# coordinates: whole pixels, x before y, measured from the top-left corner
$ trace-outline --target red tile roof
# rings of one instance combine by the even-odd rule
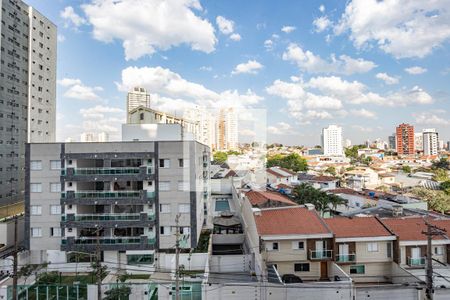
[[[285,168],[279,167],[275,167],[271,168],[267,168],[266,171],[271,174],[277,177],[281,177],[282,178],[291,176],[295,176],[296,174],[296,173],[292,171]],[[276,171],[277,169],[288,174],[290,175],[284,175]]]
[[[338,217],[332,218],[324,219],[325,222],[337,238],[367,237],[371,237],[392,236],[388,229],[375,217],[356,217],[352,218]]]
[[[336,177],[320,175],[321,176],[315,176],[313,179],[313,181],[327,182],[332,181],[337,181],[338,179]]]
[[[289,205],[298,205],[287,197],[280,194],[276,192],[266,191],[250,191],[246,193],[246,196],[249,200],[253,207],[254,206],[258,206],[263,204],[270,200],[271,201],[281,202],[286,204]]]
[[[315,210],[309,210],[304,207],[299,206],[295,207],[285,207],[279,208],[263,209],[259,212],[254,214],[256,224],[259,235],[285,235],[296,234],[307,235],[331,233],[319,216]]]
[[[427,240],[426,235],[422,234],[422,231],[426,231],[427,227],[425,223],[423,218],[417,217],[413,217],[409,218],[392,218],[382,219],[381,221],[397,235],[401,241],[423,241]],[[438,227],[446,230],[448,235],[450,235],[450,219],[444,220],[437,220],[427,219],[428,222]],[[434,236],[433,239],[438,240],[442,240],[446,237],[439,236]]]

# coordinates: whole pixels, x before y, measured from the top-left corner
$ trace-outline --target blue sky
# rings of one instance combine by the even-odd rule
[[[268,141],[300,145],[319,144],[321,128],[329,124],[343,125],[345,137],[357,143],[376,138],[386,139],[398,123],[407,122],[414,124],[418,130],[437,127],[441,139],[450,140],[450,46],[450,20],[449,1],[383,1],[369,0],[337,1],[279,1],[113,0],[80,1],[58,0],[27,0],[32,5],[57,24],[59,36],[58,49],[57,136],[60,141],[68,137],[78,138],[82,131],[108,131],[113,139],[120,138],[120,125],[125,119],[126,90],[135,84],[148,87],[154,108],[180,111],[194,103],[216,108],[232,105],[244,108],[266,109]],[[251,139],[254,129],[241,130],[242,138]]]

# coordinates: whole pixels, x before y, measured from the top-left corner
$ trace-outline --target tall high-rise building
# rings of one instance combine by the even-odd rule
[[[210,147],[210,149],[216,149],[216,127],[215,122],[216,124],[215,112],[199,106],[195,106],[197,107],[188,109],[184,113],[184,118],[198,123],[198,130],[196,133],[196,140]]]
[[[100,132],[99,134],[98,132],[98,137],[97,141],[100,142],[109,142],[109,134],[106,132]]]
[[[396,137],[394,132],[392,135],[388,137],[388,143],[389,149],[394,150],[396,149]]]
[[[335,125],[330,125],[326,128],[322,128],[322,147],[325,155],[330,156],[343,156],[343,146],[342,127]]]
[[[438,153],[439,148],[438,139],[438,134],[434,128],[430,128],[432,129],[423,129],[423,147],[424,155],[437,155]]]
[[[408,124],[403,123],[396,127],[396,147],[398,155],[411,155],[415,154],[414,141],[414,126]]]
[[[224,108],[220,110],[216,127],[217,143],[217,150],[238,150],[238,117],[235,108]]]
[[[414,146],[416,151],[423,151],[424,149],[424,140],[423,133],[421,132],[415,132],[414,135]]]
[[[25,152],[25,143],[30,142],[54,142],[55,138],[56,109],[56,57],[57,29],[55,25],[40,13],[20,0],[0,0],[1,5],[0,18],[1,41],[0,92],[0,140],[2,144],[0,148],[0,204],[19,202],[24,200]]]
[[[150,108],[150,96],[147,92],[145,88],[139,87],[135,87],[130,91],[128,92],[127,99],[127,118],[129,118],[129,115],[132,110],[140,106],[147,107],[145,108]]]
[[[80,141],[83,142],[96,142],[97,140],[94,133],[92,132],[82,132],[80,136]]]

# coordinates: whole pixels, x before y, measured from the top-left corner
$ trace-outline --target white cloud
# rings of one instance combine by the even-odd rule
[[[417,75],[422,74],[428,71],[426,70],[428,69],[423,68],[419,66],[414,66],[412,67],[407,68],[403,69],[406,70],[404,71],[412,75]]]
[[[77,28],[87,23],[86,19],[77,14],[72,6],[67,6],[60,13],[61,18],[64,20],[64,27],[68,28],[68,27],[72,25],[76,28]]]
[[[333,55],[331,56],[329,61],[323,59],[319,56],[308,50],[304,51],[301,47],[296,44],[290,44],[282,55],[282,59],[288,61],[295,63],[301,70],[313,73],[332,73],[348,75],[358,73],[365,73],[371,70],[377,66],[375,63],[360,58],[356,59],[350,57],[346,55],[340,55],[338,59]]]
[[[445,111],[435,112],[430,111],[428,112],[424,112],[413,114],[416,123],[424,125],[438,125],[449,126],[450,124],[450,119],[444,117],[447,116],[447,115]],[[444,115],[442,116],[439,115]]]
[[[84,118],[97,119],[106,117],[105,116],[105,114],[124,114],[125,112],[124,110],[116,107],[112,107],[100,105],[98,105],[94,107],[80,109],[80,113],[83,117]]]
[[[216,19],[216,23],[219,29],[223,34],[228,35],[234,32],[234,22],[231,20],[229,20],[222,16],[217,16]]]
[[[291,125],[285,122],[279,122],[273,126],[268,126],[267,128],[267,132],[271,134],[277,135],[281,135],[290,134],[294,133]]]
[[[381,80],[385,82],[385,84],[390,85],[397,84],[399,81],[399,79],[395,77],[390,76],[386,73],[377,73],[375,76],[376,78]]]
[[[290,33],[296,30],[296,27],[292,26],[283,26],[281,29],[282,32],[286,33]]]
[[[93,87],[87,86],[82,83],[80,79],[64,78],[56,82],[63,87],[69,87],[63,95],[64,97],[76,99],[81,100],[91,100],[93,101],[102,99],[96,92],[103,91],[103,88],[98,86]]]
[[[274,47],[274,42],[272,40],[268,39],[264,41],[264,46],[267,51],[272,51]]]
[[[366,127],[359,125],[352,125],[351,127],[356,130],[367,133],[369,132],[373,132],[373,128],[371,127]]]
[[[325,7],[323,4],[319,6],[319,11],[323,13],[325,12]]]
[[[313,23],[316,32],[321,32],[325,30],[331,26],[332,24],[332,23],[328,18],[327,16],[322,16],[315,19],[314,19]]]
[[[234,33],[230,35],[230,39],[234,41],[240,41],[241,39],[241,35],[236,33]]]
[[[198,69],[202,71],[207,71],[208,72],[212,71],[212,67],[210,66],[203,66]]]
[[[256,136],[256,132],[250,129],[246,128],[245,129],[239,130],[239,135],[244,136]]]
[[[355,116],[362,117],[362,118],[375,119],[377,118],[375,113],[371,111],[364,109],[352,109],[354,110],[350,110],[350,113]]]
[[[157,66],[159,67],[128,67],[122,71],[122,81],[116,84],[120,90],[125,92],[135,86],[141,86],[154,93],[166,98],[182,100],[193,104],[194,103],[208,107],[242,107],[254,105],[261,101],[263,98],[254,93],[252,90],[247,90],[243,95],[236,90],[227,90],[220,92],[213,91],[200,84],[189,81],[183,78],[178,74],[170,70]]]
[[[360,0],[352,0],[347,5],[338,25],[335,26],[335,33],[339,35],[348,31],[350,38],[357,48],[376,46],[397,58],[416,57],[423,57],[427,55],[450,39],[450,19],[449,0],[443,0],[426,1],[420,0],[398,1]]]
[[[57,41],[60,42],[64,42],[66,39],[64,35],[60,34],[58,34],[57,37]]]
[[[250,74],[257,74],[259,70],[263,68],[264,67],[262,64],[255,60],[249,60],[245,63],[238,64],[232,72],[232,74],[239,74],[243,73]]]
[[[121,39],[125,52],[125,58],[134,60],[146,55],[151,55],[159,50],[164,51],[176,46],[183,44],[189,45],[192,49],[209,53],[215,50],[216,39],[213,26],[209,21],[196,15],[194,11],[203,11],[199,1],[195,0],[166,1],[158,0],[137,0],[107,1],[103,0],[81,5],[87,17],[92,26],[94,39],[108,43]]]

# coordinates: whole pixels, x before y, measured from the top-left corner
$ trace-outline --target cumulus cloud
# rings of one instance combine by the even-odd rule
[[[449,126],[450,124],[450,120],[447,116],[447,113],[444,111],[428,111],[426,112],[416,113],[412,115],[415,117],[415,122],[419,124],[426,125],[438,125]]]
[[[328,18],[327,16],[322,16],[315,19],[314,18],[313,24],[315,29],[314,30],[318,33],[323,31],[330,27],[332,24],[332,23]]]
[[[57,81],[58,84],[64,87],[68,88],[63,95],[64,97],[76,99],[81,100],[90,100],[94,101],[102,99],[96,92],[103,91],[103,88],[98,86],[91,87],[86,85],[82,83],[80,79],[66,78],[62,79]]]
[[[378,79],[384,81],[385,84],[390,85],[397,84],[399,81],[399,79],[395,77],[390,76],[386,73],[378,73],[374,76]]]
[[[292,26],[283,26],[281,29],[282,32],[286,33],[290,33],[296,30],[296,27]]]
[[[274,42],[272,40],[268,39],[264,41],[264,48],[268,51],[272,51],[274,47]]]
[[[257,61],[255,60],[249,60],[245,63],[238,64],[232,72],[232,74],[240,74],[244,73],[249,74],[257,74],[259,70],[263,68],[263,65]]]
[[[319,6],[319,11],[323,13],[325,12],[325,7],[323,4]]]
[[[417,75],[422,74],[428,71],[426,70],[428,69],[418,66],[415,66],[407,68],[403,69],[406,70],[404,71],[412,75]]]
[[[450,13],[448,0],[423,1],[421,0],[399,1],[357,0],[353,0],[347,3],[345,10],[334,29],[336,34],[348,33],[355,46],[360,49],[375,46],[397,58],[418,57],[423,57],[430,54],[433,50],[446,42],[450,39]]]
[[[364,109],[354,109],[350,110],[350,112],[352,115],[364,118],[375,119],[376,119],[376,115],[374,112]]]
[[[106,0],[98,0],[82,6],[89,22],[93,27],[93,37],[100,41],[108,43],[118,40],[122,42],[126,60],[135,60],[145,55],[151,55],[157,51],[163,51],[184,44],[189,45],[191,49],[208,53],[214,51],[217,40],[214,33],[214,28],[209,21],[198,16],[195,12],[203,10],[198,0],[164,1],[160,0],[122,0],[118,1]]]
[[[60,12],[60,16],[64,21],[64,27],[68,28],[68,27],[72,26],[75,28],[77,28],[87,23],[86,19],[77,14],[72,6],[66,6],[63,11]]]
[[[328,61],[321,58],[321,57],[308,50],[303,50],[298,44],[290,44],[282,55],[282,59],[296,64],[301,70],[313,73],[332,73],[349,75],[357,73],[365,73],[371,70],[377,66],[374,62],[359,58],[355,59],[345,55],[340,55],[337,59],[333,54]]]
[[[234,21],[224,18],[226,17],[221,16],[217,16],[216,19],[216,23],[218,27],[220,32],[226,35],[229,35],[229,38],[234,41],[239,41],[242,39],[241,38],[240,34],[234,32]]]
[[[98,105],[94,107],[80,109],[80,113],[84,119],[85,118],[96,119],[105,118],[105,114],[124,114],[125,112],[124,110],[116,107],[113,107],[101,105]]]
[[[234,41],[240,41],[241,39],[241,35],[236,33],[234,33],[230,35],[230,39]]]
[[[293,129],[291,125],[285,122],[279,122],[273,126],[268,126],[267,128],[267,132],[271,134],[278,135],[292,134],[293,133]]]

